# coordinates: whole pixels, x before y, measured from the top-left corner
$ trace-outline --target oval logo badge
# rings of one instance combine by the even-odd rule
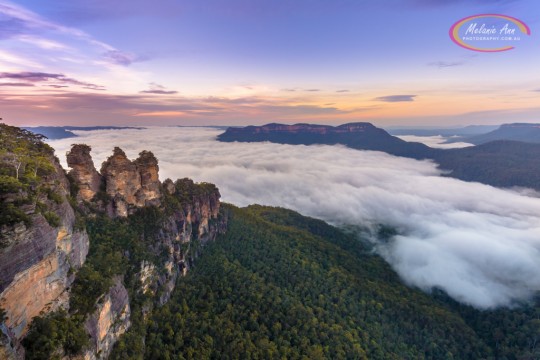
[[[453,42],[462,47],[469,50],[481,52],[500,52],[514,49],[516,43],[520,42],[522,38],[531,34],[530,28],[522,21],[509,16],[497,14],[481,14],[467,17],[460,20],[453,25],[450,29],[449,34]]]

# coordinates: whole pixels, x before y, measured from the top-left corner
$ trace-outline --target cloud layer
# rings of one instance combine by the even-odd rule
[[[348,224],[372,227],[382,223],[397,228],[400,235],[387,242],[379,242],[376,248],[408,284],[427,290],[437,286],[457,300],[481,308],[508,306],[528,298],[540,288],[540,198],[526,196],[515,191],[502,190],[476,183],[468,183],[441,176],[433,163],[395,157],[379,152],[358,151],[339,146],[298,146],[263,143],[218,143],[214,139],[220,130],[205,128],[170,128],[81,132],[76,142],[91,144],[97,169],[111,152],[113,146],[121,146],[132,159],[143,149],[154,151],[159,160],[161,179],[190,177],[197,181],[209,181],[217,184],[225,201],[242,206],[254,203],[282,206],[337,224]],[[61,159],[75,139],[50,141]]]
[[[406,135],[402,135],[397,137],[401,139],[410,142],[419,142],[427,145],[434,148],[441,148],[445,149],[458,148],[473,146],[473,144],[464,142],[455,142],[447,143],[445,142],[451,138],[438,135],[436,136],[424,136]]]
[[[378,97],[374,99],[375,101],[390,102],[410,102],[414,101],[414,100],[417,95],[387,95],[389,96],[384,96]]]
[[[72,78],[67,77],[63,74],[36,72],[2,72],[0,75],[0,79],[4,79],[22,81],[26,81],[26,83],[16,83],[16,86],[32,86],[36,83],[44,83],[52,81],[57,83],[48,86],[59,87],[64,87],[68,86],[63,84],[77,85],[87,89],[98,90],[106,90],[103,86],[80,81]],[[7,84],[14,86],[12,82]],[[5,82],[3,85],[7,86]]]

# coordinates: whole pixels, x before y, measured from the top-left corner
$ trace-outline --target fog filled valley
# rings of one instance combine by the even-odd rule
[[[164,0],[160,1],[0,0],[0,360],[540,360],[540,71],[540,2],[536,0],[335,0]]]
[[[535,193],[519,189],[509,190],[442,177],[435,163],[396,157],[380,152],[351,150],[342,146],[299,146],[264,143],[218,143],[215,138],[222,130],[207,128],[150,127],[145,129],[78,131],[79,138],[49,141],[59,155],[65,153],[73,142],[89,144],[92,148],[92,155],[97,166],[110,154],[113,144],[124,149],[130,158],[135,158],[141,150],[151,150],[159,160],[161,180],[187,177],[216,184],[222,195],[222,200],[240,206],[259,204],[284,207],[341,226],[355,226],[367,231],[377,253],[387,261],[406,283],[428,291],[433,288],[442,289],[457,301],[482,309],[515,305],[528,300],[540,289],[540,200]],[[377,235],[381,226],[391,227],[397,234],[381,242]]]
[[[0,358],[5,359],[254,359],[537,359],[540,336],[540,242],[540,199],[536,191],[522,188],[503,189],[451,178],[431,160],[417,160],[337,145],[289,145],[266,142],[218,142],[217,137],[224,129],[203,127],[158,127],[73,130],[77,137],[43,142],[43,138],[28,131],[0,124]]]

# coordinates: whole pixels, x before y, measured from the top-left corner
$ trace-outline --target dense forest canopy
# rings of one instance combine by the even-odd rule
[[[135,338],[125,337],[116,348],[115,359],[136,358],[157,359],[370,359],[537,359],[540,354],[537,344],[540,339],[540,305],[513,310],[503,309],[482,312],[456,303],[441,293],[431,296],[420,291],[406,287],[382,259],[367,252],[365,246],[355,238],[321,221],[307,218],[289,210],[257,206],[244,209],[230,208],[229,232],[206,249],[193,271],[179,281],[175,294],[168,304],[155,310],[149,319],[145,335],[146,348],[144,354],[133,351]]]

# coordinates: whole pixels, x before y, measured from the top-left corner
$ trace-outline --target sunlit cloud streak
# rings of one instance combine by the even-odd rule
[[[390,102],[410,102],[414,101],[415,97],[417,97],[417,95],[390,95],[386,96],[381,96],[374,99],[375,101]]]

